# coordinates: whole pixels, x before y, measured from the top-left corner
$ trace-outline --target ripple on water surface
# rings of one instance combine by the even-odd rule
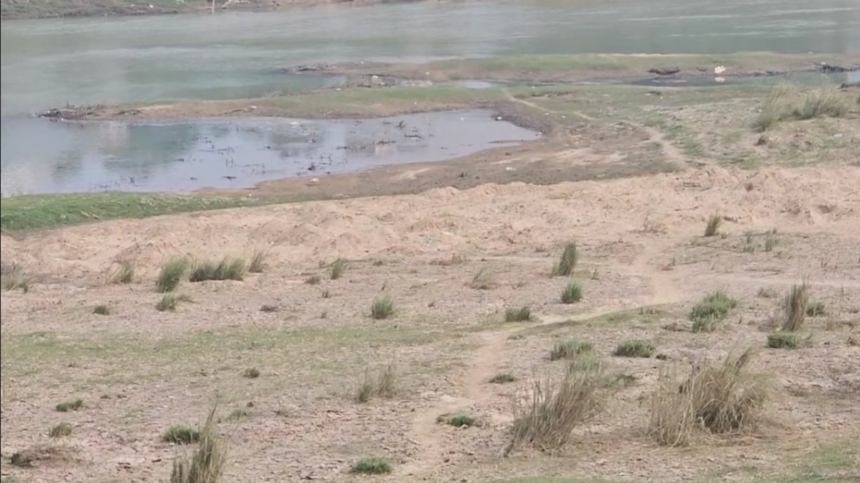
[[[180,192],[208,188],[245,188],[267,180],[301,176],[323,177],[327,175],[360,171],[381,166],[449,160],[500,145],[518,143],[537,138],[539,134],[504,121],[497,121],[490,111],[459,111],[417,114],[370,120],[300,120],[278,119],[206,120],[178,123],[58,122],[29,118],[9,118],[2,121],[2,195],[86,192],[106,190],[152,192]]]

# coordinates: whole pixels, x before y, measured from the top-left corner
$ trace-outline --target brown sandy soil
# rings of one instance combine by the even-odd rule
[[[177,447],[161,442],[158,436],[173,423],[197,424],[215,400],[219,401],[220,430],[229,446],[226,482],[301,481],[371,481],[348,474],[349,465],[361,457],[382,456],[393,462],[393,474],[372,481],[487,481],[519,475],[571,475],[640,482],[727,478],[734,481],[774,475],[817,474],[830,481],[856,481],[860,430],[860,252],[860,167],[825,165],[792,169],[772,167],[749,171],[716,167],[606,181],[567,182],[550,186],[488,184],[469,189],[441,188],[414,195],[305,203],[93,224],[2,239],[2,260],[20,264],[33,279],[29,290],[2,293],[2,473],[4,481],[166,482]],[[717,359],[731,349],[759,347],[752,369],[771,375],[779,392],[767,409],[775,424],[741,438],[706,438],[686,448],[664,449],[642,434],[648,420],[648,397],[661,367]],[[536,371],[558,365],[545,360],[553,342],[570,337],[591,341],[612,372],[633,377],[631,385],[616,387],[596,418],[576,429],[572,443],[557,458],[522,450],[498,460],[510,423],[509,396]],[[173,312],[159,312],[153,282],[160,263],[174,254],[205,258],[248,254],[259,247],[270,250],[265,271],[234,282],[182,283],[178,292],[192,297]],[[824,302],[827,314],[806,320],[814,345],[796,350],[764,349],[769,320],[787,290],[806,276],[814,300]],[[740,301],[715,333],[690,333],[689,308],[707,292],[721,288]],[[578,241],[582,258],[573,277],[585,287],[582,302],[565,306],[557,300],[567,280],[548,276],[564,242]],[[394,399],[358,404],[352,399],[367,367],[376,370],[388,364],[397,368],[399,393]],[[615,345],[628,338],[649,339],[667,360],[610,357]],[[11,454],[47,444],[60,449],[25,469],[9,464]],[[434,422],[440,414],[463,412],[480,417],[481,426],[458,430]],[[138,269],[130,285],[108,285],[107,274],[116,261],[129,261]],[[380,322],[368,317],[372,300],[385,294],[395,302],[395,317]],[[504,323],[505,308],[530,305],[532,322]],[[724,216],[723,236],[703,238],[704,224],[713,212]],[[344,277],[330,281],[326,265],[338,257],[349,260]],[[468,282],[482,269],[493,277],[489,290],[470,289]],[[49,439],[47,429],[61,422],[73,425],[71,436]],[[55,404],[79,397],[85,402],[79,411],[56,413]],[[491,385],[486,380],[502,370],[519,378],[511,385]],[[763,250],[764,233],[777,228],[778,243],[772,251]],[[243,370],[258,367],[260,378],[242,378]],[[97,304],[108,304],[110,315],[92,314]],[[303,283],[314,274],[322,276],[319,285]]]

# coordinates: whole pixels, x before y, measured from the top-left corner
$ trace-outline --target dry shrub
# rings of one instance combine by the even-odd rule
[[[115,284],[129,284],[133,282],[135,274],[135,266],[129,261],[122,261],[117,263],[117,266],[109,273],[109,282]]]
[[[262,273],[267,266],[266,260],[268,259],[269,255],[269,251],[267,250],[260,249],[253,252],[248,265],[248,272],[253,273]]]
[[[719,214],[712,214],[709,218],[704,235],[706,237],[712,237],[717,235],[722,224],[723,220],[722,216]]]
[[[800,285],[794,285],[789,293],[784,299],[783,308],[784,317],[782,327],[783,332],[795,332],[801,329],[806,319],[809,300],[809,292],[807,283],[805,281]]]
[[[771,128],[781,121],[796,119],[805,120],[822,117],[843,117],[850,111],[850,102],[834,85],[826,85],[809,89],[803,91],[793,86],[782,84],[773,88],[766,98],[759,114],[753,125],[755,129],[762,132]]]
[[[680,387],[671,373],[662,372],[660,385],[652,396],[651,407],[650,434],[659,444],[675,446],[687,444],[696,429],[702,429],[714,434],[730,434],[755,429],[762,420],[764,407],[771,394],[771,384],[763,375],[750,373],[745,369],[753,355],[751,348],[736,357],[730,355],[720,364],[711,365],[693,373]]]
[[[600,370],[586,371],[567,370],[560,376],[533,377],[526,396],[515,399],[513,408],[514,420],[511,435],[510,449],[528,445],[546,451],[553,451],[565,445],[569,440],[573,429],[595,415],[601,406],[600,390],[602,386]]]
[[[577,264],[579,257],[577,246],[575,242],[569,242],[565,247],[560,259],[553,268],[552,273],[553,276],[570,276],[573,272]]]
[[[467,285],[471,288],[477,290],[489,290],[495,288],[497,285],[495,278],[495,276],[484,268],[481,268],[473,277],[472,281]]]
[[[217,409],[213,407],[208,416],[205,424],[200,433],[198,445],[190,457],[186,456],[180,457],[174,460],[173,468],[170,479],[170,483],[217,483],[223,474],[224,467],[226,460],[226,450],[220,438],[215,431],[214,415]]]
[[[356,400],[361,403],[365,403],[374,397],[379,397],[389,399],[393,398],[397,394],[396,372],[393,366],[387,365],[384,369],[374,376],[369,369],[365,371],[364,379],[357,392],[356,396]]]
[[[17,289],[21,289],[25,293],[29,292],[30,282],[30,277],[26,274],[21,266],[13,262],[11,263],[2,262],[0,265],[0,278],[2,278],[1,284],[4,291],[9,291]]]

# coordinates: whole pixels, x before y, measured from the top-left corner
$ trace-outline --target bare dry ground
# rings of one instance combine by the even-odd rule
[[[447,163],[381,169],[360,175],[270,183],[253,193],[350,198],[109,221],[38,231],[9,231],[2,234],[2,481],[168,482],[173,458],[187,449],[160,438],[172,424],[198,425],[214,403],[228,453],[224,482],[303,481],[569,482],[858,481],[860,476],[860,177],[857,103],[841,116],[779,122],[762,133],[752,129],[768,90],[761,88],[659,90],[634,87],[523,87],[457,97],[450,91],[420,91],[440,108],[491,104],[504,115],[545,132],[541,141],[508,151],[494,151]],[[648,433],[660,373],[673,367],[682,375],[750,347],[757,349],[748,370],[764,374],[774,388],[760,425],[724,436],[698,430],[687,446],[663,447]],[[569,444],[541,451],[528,445],[510,448],[514,401],[547,371],[562,371],[570,361],[549,360],[554,345],[569,340],[591,343],[607,382],[597,389],[598,411],[575,427]],[[407,110],[416,91],[319,92],[316,96],[194,105],[194,113],[239,115],[253,105],[271,115],[292,115],[304,108],[318,113],[355,95],[348,109]],[[162,264],[176,256],[209,261],[229,256],[250,258],[254,252],[267,253],[263,270],[231,281],[180,282],[175,310],[160,310],[155,282]],[[784,296],[806,280],[810,307],[797,349],[766,348],[781,319]],[[694,332],[690,313],[703,297],[719,289],[737,302],[711,331]],[[363,382],[391,367],[395,376],[393,394],[356,401]],[[105,108],[94,117],[177,118],[191,106],[139,107],[133,115]],[[368,456],[386,459],[392,472],[376,476],[351,475],[351,465]],[[580,257],[570,276],[550,276],[565,246],[575,240]],[[614,357],[618,344],[643,339],[655,347],[648,357]],[[458,428],[437,422],[445,414],[473,416],[476,425]],[[562,304],[561,291],[573,281],[581,285],[582,300]],[[373,304],[388,299],[394,304],[391,317],[373,318]],[[135,268],[131,283],[112,283],[121,263]],[[509,321],[507,311],[528,306],[529,320]],[[715,236],[703,236],[711,217],[722,220]],[[83,406],[60,413],[56,405],[78,399]],[[489,382],[499,373],[512,376],[506,385]],[[333,279],[333,268],[343,263],[343,274]],[[48,432],[62,423],[69,431]]]

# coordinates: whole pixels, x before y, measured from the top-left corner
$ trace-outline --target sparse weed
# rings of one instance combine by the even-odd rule
[[[496,285],[495,278],[491,273],[482,268],[473,276],[473,278],[469,285],[471,289],[482,290],[489,290],[495,288]]]
[[[807,306],[806,311],[806,315],[810,317],[815,317],[827,315],[825,303],[818,301],[810,301]]]
[[[775,229],[770,231],[766,235],[764,245],[764,252],[772,252],[773,250],[779,243],[776,230]]]
[[[828,86],[810,90],[805,93],[799,106],[795,107],[792,113],[795,118],[805,120],[821,117],[843,117],[849,110],[849,105],[847,100],[841,96],[839,92],[835,87]]]
[[[356,400],[361,403],[365,403],[374,397],[379,397],[387,399],[393,398],[397,394],[396,379],[396,373],[392,365],[387,366],[374,377],[368,369],[365,372],[364,378],[360,386],[356,396]]]
[[[182,425],[175,425],[168,428],[162,436],[162,441],[178,444],[190,444],[198,442],[201,436],[200,432],[190,427]]]
[[[248,272],[253,273],[262,273],[266,269],[267,265],[266,261],[269,256],[269,251],[260,249],[255,251],[252,255],[248,264]]]
[[[719,230],[722,225],[723,219],[720,214],[712,214],[709,218],[704,234],[705,237],[711,237],[715,236],[719,234]]]
[[[503,384],[515,382],[516,380],[515,376],[509,373],[498,373],[489,380],[490,383],[495,384]]]
[[[110,274],[109,279],[112,284],[129,284],[133,282],[135,273],[135,267],[130,261],[123,261],[118,263],[118,265]]]
[[[744,243],[742,247],[742,252],[747,253],[754,253],[757,249],[752,233],[746,233]]]
[[[572,304],[578,302],[582,299],[582,288],[580,284],[576,282],[571,282],[564,287],[561,294],[561,299],[562,303],[567,304]]]
[[[379,458],[365,458],[353,463],[350,469],[350,473],[357,474],[376,475],[389,474],[392,470],[390,465],[386,460]]]
[[[579,258],[578,250],[576,242],[571,242],[566,245],[560,259],[554,266],[552,272],[552,276],[569,276],[573,273]]]
[[[593,346],[588,342],[572,340],[556,342],[550,354],[550,361],[553,361],[565,359],[573,359],[583,353],[593,351]]]
[[[614,355],[622,357],[635,357],[650,358],[656,348],[648,341],[644,340],[628,340],[619,344],[615,350]]]
[[[252,379],[256,379],[260,376],[260,372],[258,369],[254,368],[249,368],[244,371],[243,370],[242,376],[246,378]]]
[[[111,312],[109,306],[104,304],[101,304],[94,307],[93,312],[94,314],[106,316],[106,315],[110,315]]]
[[[796,349],[802,347],[809,347],[812,343],[811,336],[804,338],[793,332],[785,332],[779,331],[768,335],[767,340],[767,347],[775,349]]]
[[[470,427],[476,425],[477,421],[474,417],[467,415],[442,415],[437,418],[437,422],[446,424],[451,426],[458,427]]]
[[[771,90],[762,107],[761,111],[754,124],[754,128],[761,132],[768,130],[781,121],[795,119],[806,120],[821,117],[843,117],[850,111],[850,101],[841,95],[836,86],[828,85],[809,89],[802,93],[797,88],[783,84]]]
[[[64,402],[56,405],[55,409],[59,412],[67,412],[79,410],[83,407],[83,399],[75,399],[75,400]]]
[[[785,298],[783,304],[783,312],[784,318],[782,326],[783,332],[795,332],[801,329],[805,321],[807,314],[809,299],[809,290],[806,281],[799,285],[794,285],[789,293]]]
[[[173,292],[178,286],[186,275],[190,265],[188,258],[174,258],[165,263],[161,268],[156,281],[156,288],[159,293],[164,293]]]
[[[216,433],[214,419],[215,407],[210,412],[204,427],[197,435],[198,446],[193,452],[190,458],[186,456],[177,458],[174,462],[170,479],[170,483],[217,483],[223,474],[227,452],[220,438]]]
[[[737,306],[737,301],[729,296],[723,291],[717,291],[707,295],[696,305],[691,309],[690,318],[693,323],[693,332],[710,332],[714,331],[719,323],[726,318],[730,310]]]
[[[756,131],[764,132],[770,129],[787,116],[787,109],[790,104],[790,98],[795,91],[788,85],[784,84],[779,84],[770,91],[765,99],[758,116],[754,122],[753,126]]]
[[[318,275],[312,275],[305,280],[304,283],[310,285],[317,285],[321,283],[321,277]]]
[[[181,302],[188,302],[192,299],[187,295],[181,294],[165,293],[155,306],[158,311],[175,311],[176,307]]]
[[[342,277],[347,267],[347,264],[345,260],[339,258],[332,263],[330,271],[330,280],[336,280]]]
[[[30,284],[30,277],[26,274],[21,266],[15,263],[8,263],[2,262],[0,265],[0,284],[4,291],[11,291],[16,289],[20,289],[25,293],[29,292]]]
[[[189,282],[200,282],[212,280],[220,281],[229,280],[241,281],[248,270],[248,266],[245,260],[240,258],[236,258],[224,257],[220,262],[209,261],[195,262],[191,268],[191,272],[189,278]]]
[[[67,423],[61,423],[51,428],[49,432],[49,436],[53,438],[64,437],[71,435],[73,429],[71,425]]]
[[[236,408],[224,419],[229,422],[233,422],[238,421],[247,417],[251,414],[248,410],[240,408]]]
[[[531,312],[529,306],[524,306],[517,308],[508,308],[505,313],[505,322],[520,322],[529,321],[531,318]]]
[[[380,320],[386,319],[393,315],[394,311],[394,306],[392,300],[388,296],[384,296],[373,301],[371,308],[371,315],[373,319]]]

